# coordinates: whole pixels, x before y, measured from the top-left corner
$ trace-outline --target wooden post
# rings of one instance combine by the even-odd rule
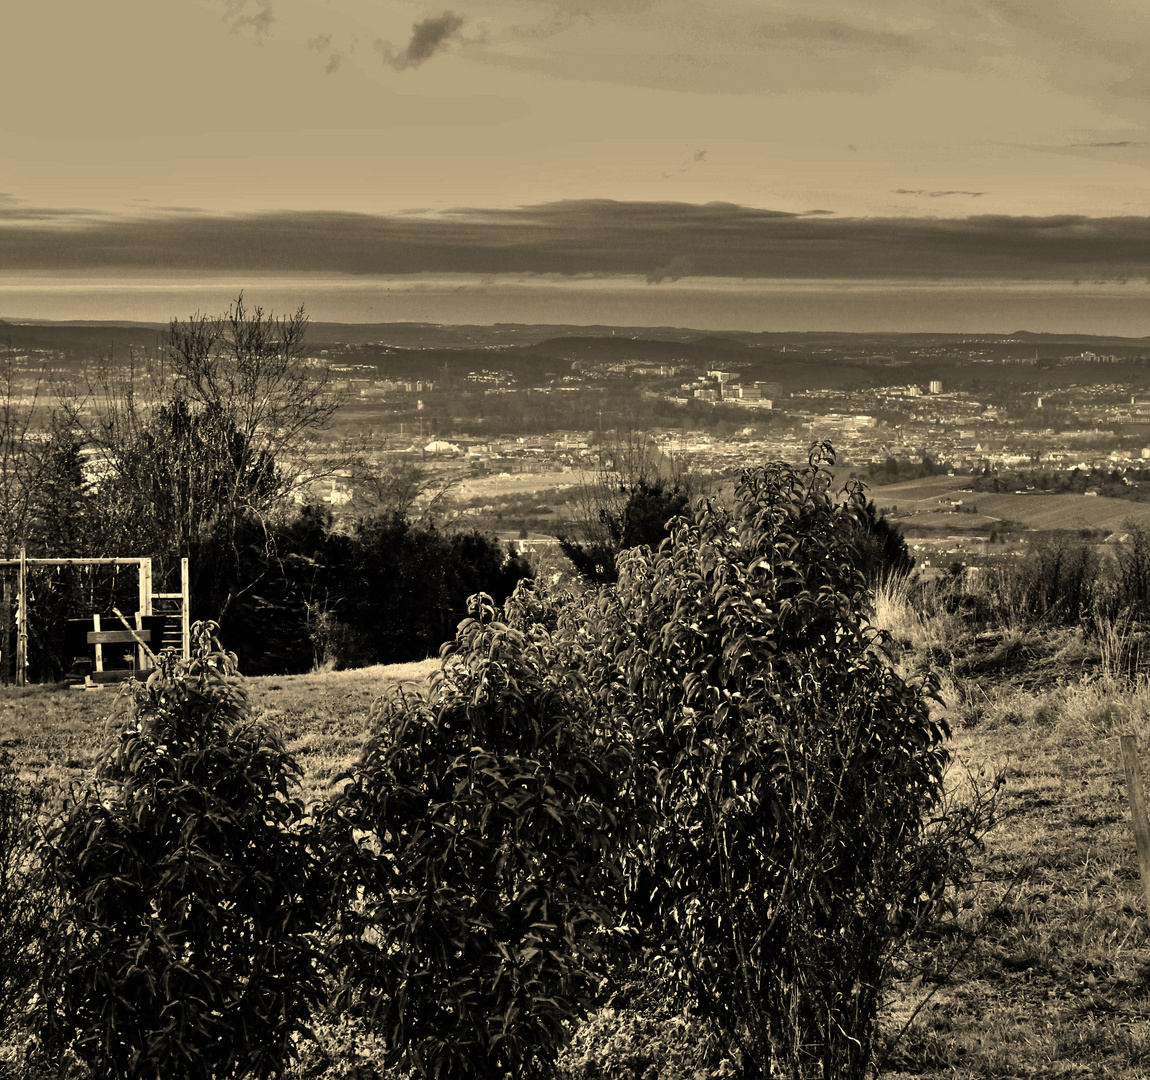
[[[0,682],[6,686],[10,683],[12,635],[12,579],[6,568],[3,572],[2,587],[3,591],[0,609],[0,616],[3,620],[3,624],[0,628]]]
[[[97,642],[94,647],[95,663],[95,672],[103,672],[103,643]],[[96,634],[100,633],[102,629],[101,624],[101,617],[98,613],[94,613],[92,617],[93,621],[93,629]]]
[[[189,557],[181,557],[181,621],[182,643],[182,659],[186,661],[190,659],[190,596],[189,573]]]
[[[139,604],[137,610],[144,616],[149,616],[153,614],[152,605],[153,590],[152,575],[152,561],[150,557],[146,557],[139,560]]]
[[[1143,785],[1137,749],[1137,738],[1132,735],[1120,736],[1121,752],[1133,822],[1133,828],[1148,916],[1150,916],[1150,824],[1147,819]]]
[[[16,668],[15,679],[17,687],[23,687],[26,682],[27,652],[27,557],[25,548],[22,544],[19,555],[17,585],[17,617]]]

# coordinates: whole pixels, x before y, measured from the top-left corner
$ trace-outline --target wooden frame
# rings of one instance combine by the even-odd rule
[[[27,567],[32,566],[94,566],[99,565],[136,566],[138,571],[139,605],[136,613],[141,616],[152,616],[154,600],[180,600],[181,652],[185,661],[190,655],[189,566],[187,557],[181,558],[181,591],[177,593],[153,593],[152,557],[116,558],[28,558],[25,547],[21,547],[18,559],[0,559],[0,568],[17,568],[17,599],[16,686],[24,686],[26,681],[27,655]],[[144,651],[142,646],[137,649],[139,666],[144,667]]]

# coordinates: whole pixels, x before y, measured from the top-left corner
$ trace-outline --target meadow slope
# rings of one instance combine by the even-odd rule
[[[1132,1080],[1150,1075],[1150,933],[1138,875],[1117,741],[1120,732],[1139,735],[1150,768],[1150,685],[1144,676],[1116,673],[1081,631],[1007,631],[968,637],[953,625],[929,644],[930,663],[943,674],[943,712],[953,728],[957,770],[1004,777],[997,822],[985,839],[972,886],[955,897],[954,916],[902,958],[883,1019],[889,1076],[934,1078],[1103,1076]],[[372,700],[381,694],[423,686],[436,661],[390,668],[249,680],[249,694],[258,715],[281,726],[305,769],[308,798],[321,797],[363,744]],[[0,690],[0,744],[13,754],[22,772],[68,783],[82,781],[117,728],[115,692],[85,693],[50,687]],[[643,1041],[650,1052],[645,1080],[682,1075],[654,1050],[682,1036],[687,1016],[654,1009],[646,1021],[610,1008],[589,1019],[595,1045],[561,1061],[565,1077],[639,1076],[619,1055],[622,1036],[608,1037],[613,1026],[630,1025],[628,1039]],[[359,1041],[355,1062],[336,1059],[351,1043],[324,1028],[326,1068],[308,1077],[385,1076],[369,1061],[371,1041]],[[908,670],[921,668],[929,655],[904,638],[901,662]]]

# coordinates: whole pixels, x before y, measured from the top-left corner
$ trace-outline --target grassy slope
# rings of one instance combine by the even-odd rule
[[[890,1031],[929,993],[933,993],[890,1062],[892,1070],[912,1076],[1094,1076],[1141,1077],[1150,1061],[1150,986],[1147,982],[1148,935],[1115,740],[1109,737],[1108,720],[1097,727],[1065,723],[1054,706],[1043,719],[1019,721],[1010,707],[956,735],[956,748],[971,764],[993,758],[1007,768],[998,824],[987,838],[977,886],[961,899],[962,906],[940,956],[922,970],[909,965],[891,1003]]]
[[[1112,1076],[1128,1080],[1150,1074],[1150,945],[1115,735],[1132,730],[1150,747],[1150,686],[1129,686],[1089,671],[1094,658],[1080,637],[1012,634],[971,648],[950,624],[944,660],[947,710],[955,730],[955,749],[968,766],[1007,769],[999,822],[988,837],[974,886],[934,952],[908,957],[883,1022],[888,1033],[894,1033],[929,994],[888,1064],[891,1073],[908,1077]],[[251,680],[250,693],[259,714],[281,724],[308,773],[309,795],[320,795],[362,744],[371,699],[402,682],[419,686],[436,664],[430,661],[397,668]],[[25,770],[67,779],[81,779],[116,724],[107,718],[115,696],[38,688],[0,691],[0,739]],[[1027,674],[1040,676],[1030,691],[1017,688]]]
[[[1150,1070],[1150,932],[1138,874],[1117,735],[1131,732],[1150,750],[1150,681],[1130,672],[1132,658],[1113,636],[1092,642],[1079,630],[1001,629],[974,635],[954,616],[925,616],[905,608],[875,615],[906,650],[901,662],[907,667],[922,666],[928,653],[942,677],[945,714],[953,729],[956,758],[968,769],[1004,772],[997,824],[986,837],[973,888],[957,898],[959,910],[930,956],[926,950],[908,960],[884,1018],[890,1036],[921,1006],[888,1064],[893,1074],[922,1077],[1113,1076],[1133,1080]]]
[[[952,515],[940,509],[942,499],[962,500],[966,506],[977,505],[981,519],[1010,520],[1031,529],[1086,528],[1120,530],[1127,519],[1144,523],[1150,520],[1150,504],[1118,499],[1072,494],[1027,494],[976,492],[961,487],[965,478],[940,476],[924,478],[871,488],[867,494],[881,506],[898,505],[898,521],[904,526],[912,526],[916,523],[932,524],[953,519],[956,527],[970,527],[975,524],[964,515]]]
[[[370,708],[376,697],[394,692],[401,686],[421,689],[439,661],[428,661],[331,673],[251,678],[247,689],[257,717],[278,725],[305,772],[304,785],[310,799],[326,793],[338,772],[357,758],[367,733]],[[97,762],[101,748],[116,737],[122,705],[114,686],[93,693],[52,686],[32,686],[21,689],[0,687],[0,747],[8,747],[23,775],[40,775],[64,783],[81,780]]]

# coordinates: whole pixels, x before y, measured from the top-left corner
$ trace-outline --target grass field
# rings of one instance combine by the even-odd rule
[[[917,524],[936,528],[946,522],[954,522],[960,527],[970,528],[975,523],[970,515],[953,513],[946,504],[948,500],[961,500],[966,507],[977,505],[979,526],[985,527],[995,520],[1009,521],[1034,530],[1087,528],[1119,531],[1126,520],[1150,523],[1150,504],[1110,498],[1069,494],[1027,494],[975,492],[961,488],[962,478],[939,476],[918,479],[868,489],[868,495],[881,507],[897,506],[899,512],[894,517],[905,531],[913,531]]]
[[[248,695],[256,717],[277,725],[304,770],[306,794],[310,800],[327,793],[335,776],[357,758],[369,728],[369,714],[373,701],[402,687],[421,689],[439,663],[432,658],[421,662],[318,674],[258,677],[247,680]],[[124,706],[115,687],[87,693],[60,686],[32,686],[23,688],[0,688],[0,747],[9,749],[24,778],[39,776],[64,785],[83,779],[94,768],[102,749],[117,737]]]
[[[1138,875],[1116,735],[1129,732],[1140,736],[1150,774],[1150,683],[1143,677],[1123,677],[1107,666],[1107,655],[1077,631],[1005,631],[973,637],[952,620],[929,627],[920,618],[912,635],[904,625],[897,633],[909,647],[900,661],[909,668],[921,666],[927,647],[943,676],[945,713],[954,728],[954,748],[962,768],[1005,776],[996,825],[986,838],[972,887],[956,898],[956,914],[925,944],[903,958],[883,1022],[886,1039],[907,1028],[887,1061],[887,1074],[905,1078],[1113,1077],[1128,1080],[1150,1076],[1150,934]],[[321,796],[362,745],[372,699],[400,684],[420,686],[436,664],[250,680],[249,693],[258,714],[281,725],[308,774],[308,797]],[[0,691],[0,744],[10,749],[24,772],[69,781],[83,779],[116,728],[113,692],[90,693],[35,687]],[[617,1021],[607,1012],[592,1018],[597,1040]],[[658,1041],[660,1020],[652,1020],[637,1038]]]

